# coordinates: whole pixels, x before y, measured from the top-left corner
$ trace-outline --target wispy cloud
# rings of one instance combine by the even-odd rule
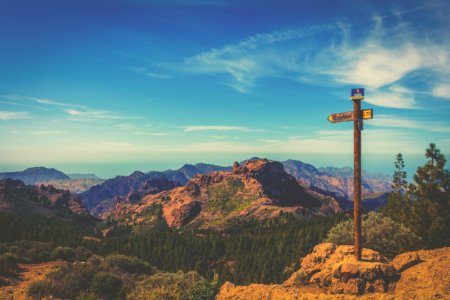
[[[100,119],[110,120],[131,119],[135,119],[135,117],[129,117],[121,116],[115,113],[109,111],[97,110],[87,109],[83,110],[71,109],[67,109],[63,111],[70,116],[71,116],[73,120],[79,120]]]
[[[394,115],[378,115],[367,123],[370,125],[380,127],[394,128],[417,129],[426,130],[426,131],[443,133],[450,132],[450,125],[441,123],[431,122],[424,122],[413,120],[398,116]]]
[[[349,84],[360,85],[369,89],[375,97],[368,101],[375,105],[388,107],[409,109],[418,108],[414,93],[399,89],[388,89],[392,85],[396,86],[401,81],[418,71],[426,71],[448,79],[450,72],[450,45],[441,39],[419,35],[406,24],[399,21],[397,26],[383,24],[383,17],[374,16],[371,30],[363,37],[352,35],[352,24],[339,22],[331,25],[318,26],[307,29],[290,29],[253,35],[235,44],[228,44],[221,48],[212,49],[185,59],[182,65],[175,67],[185,72],[198,73],[211,75],[222,74],[226,75],[225,84],[242,93],[249,92],[256,84],[259,79],[265,77],[275,77],[328,86]],[[318,38],[311,41],[310,37],[324,33],[332,33],[330,40],[322,39],[323,43],[317,43]],[[439,86],[434,92],[434,96],[447,97],[447,90]]]
[[[258,132],[265,131],[262,129],[256,129],[247,127],[235,126],[218,126],[214,125],[212,126],[187,126],[183,127],[183,128],[185,132],[206,131],[232,131],[251,132]]]
[[[19,111],[21,112],[13,111],[0,111],[0,119],[1,121],[14,120],[21,119],[25,119],[29,118],[29,115],[27,111]]]
[[[31,131],[30,133],[33,135],[43,136],[46,135],[62,135],[66,133],[65,131],[57,130],[43,130],[39,131]]]
[[[269,33],[257,34],[249,37],[236,44],[227,45],[222,48],[209,50],[194,56],[186,58],[181,69],[188,72],[211,74],[229,74],[230,80],[224,83],[229,85],[238,91],[244,93],[254,86],[256,80],[265,76],[276,76],[287,70],[292,71],[296,69],[297,64],[290,59],[294,59],[292,49],[288,50],[286,48],[282,54],[278,48],[281,44],[300,39],[304,37],[312,35],[329,27],[327,26],[317,26],[306,30],[302,29],[290,29]]]
[[[60,102],[48,99],[43,98],[29,97],[38,103],[43,104],[56,106],[65,107],[72,107],[85,109],[88,107],[81,105],[68,103]]]
[[[77,108],[86,109],[86,106],[70,103],[57,101],[45,98],[15,94],[9,94],[7,95],[1,95],[1,97],[9,100],[25,102],[32,102],[40,104],[55,106],[64,107],[72,107]],[[23,104],[19,102],[14,102],[17,106],[17,104]],[[10,104],[13,104],[13,102],[10,102]]]
[[[442,84],[434,87],[432,91],[432,95],[435,97],[442,98],[448,100],[450,100],[450,84]]]
[[[153,71],[148,70],[148,68],[144,67],[130,67],[129,70],[136,73],[142,74],[149,77],[157,79],[170,79],[171,77],[170,75],[161,73],[157,73]]]
[[[385,107],[405,109],[409,109],[418,108],[415,98],[415,92],[412,91],[402,86],[394,85],[383,91],[379,90],[369,90],[370,94],[365,100],[365,102],[375,105]]]

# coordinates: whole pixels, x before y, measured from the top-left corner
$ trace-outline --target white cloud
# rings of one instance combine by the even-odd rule
[[[355,49],[344,47],[337,54],[340,58],[335,69],[329,72],[325,71],[324,74],[332,75],[335,81],[347,84],[360,84],[372,88],[378,88],[395,82],[399,80],[409,73],[424,66],[422,56],[426,50],[411,44],[402,45],[391,49],[384,47],[381,42],[375,41],[371,41]]]
[[[293,71],[297,68],[295,62],[291,61],[297,56],[293,54],[292,49],[278,48],[280,43],[284,43],[299,39],[313,34],[329,26],[317,26],[307,30],[299,29],[291,29],[270,33],[258,34],[251,36],[236,44],[227,45],[219,49],[213,49],[185,59],[181,70],[194,73],[217,74],[228,74],[232,80],[226,83],[238,91],[244,93],[254,86],[256,80],[261,77],[268,76],[277,76],[287,70]]]
[[[368,96],[366,97],[364,101],[371,104],[378,106],[394,108],[409,109],[416,108],[417,106],[413,93],[408,92],[403,88],[397,87],[399,88],[383,92],[375,90],[377,91],[370,92]]]
[[[172,77],[169,75],[160,73],[156,73],[152,71],[150,71],[145,67],[130,67],[129,70],[130,70],[137,73],[143,74],[149,77],[157,79],[169,79]]]
[[[443,98],[447,100],[450,100],[450,84],[442,84],[434,87],[432,91],[432,94],[434,97]]]
[[[64,110],[68,115],[72,116],[74,120],[80,120],[85,119],[83,120],[96,119],[108,119],[112,120],[125,119],[135,119],[131,117],[124,117],[108,111],[94,110],[83,110],[71,109],[67,109],[65,110]]]
[[[376,100],[371,100],[375,105],[397,108],[416,108],[414,95],[403,89],[389,90],[390,99],[386,99],[386,87],[396,84],[416,71],[428,71],[447,79],[450,73],[450,47],[445,41],[417,35],[406,23],[399,22],[397,26],[384,27],[383,17],[374,17],[374,27],[365,37],[352,37],[350,24],[338,23],[333,26],[328,25],[313,27],[309,29],[294,29],[253,35],[235,44],[229,44],[221,48],[212,49],[185,59],[182,66],[176,66],[177,69],[188,72],[213,75],[226,74],[230,79],[224,83],[245,94],[263,77],[277,77],[310,83],[318,83],[322,85],[349,84],[360,85],[378,93]],[[316,43],[317,39],[311,41],[307,38],[326,30],[332,33],[330,39],[325,45]],[[436,89],[436,94],[447,96],[446,90]]]
[[[61,135],[66,133],[65,131],[57,130],[42,130],[40,131],[34,131],[30,132],[31,134],[36,135]]]
[[[443,133],[450,132],[450,126],[442,123],[430,122],[423,122],[404,118],[394,115],[375,115],[375,118],[369,121],[368,124],[379,127],[397,128],[416,129],[426,130],[426,131]]]
[[[42,98],[32,97],[28,97],[38,103],[43,104],[56,106],[67,107],[73,107],[85,109],[88,107],[82,105],[74,104],[60,102],[48,99]]]
[[[29,117],[28,112],[24,111],[16,112],[18,111],[0,111],[0,119],[1,121],[12,120],[21,119],[25,119]]]
[[[235,126],[185,126],[183,130],[187,132],[204,131],[231,131],[252,132],[258,132],[263,131],[265,130],[259,129],[255,129],[247,127]]]

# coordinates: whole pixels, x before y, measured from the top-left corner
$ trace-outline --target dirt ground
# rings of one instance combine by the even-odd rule
[[[37,281],[43,280],[48,273],[54,268],[60,266],[63,262],[56,261],[37,264],[19,264],[19,271],[16,277],[0,277],[1,280],[10,284],[5,286],[0,286],[0,300],[21,300],[30,299],[27,295],[27,291],[28,285]]]

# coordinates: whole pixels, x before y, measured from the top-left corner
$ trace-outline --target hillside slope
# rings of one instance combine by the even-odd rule
[[[42,186],[38,187],[34,186],[26,185],[22,182],[18,180],[6,179],[2,179],[0,182],[0,212],[3,212],[19,214],[36,214],[48,216],[63,215],[68,215],[72,214],[89,216],[89,212],[78,197],[71,194],[69,191],[57,189],[51,186]]]

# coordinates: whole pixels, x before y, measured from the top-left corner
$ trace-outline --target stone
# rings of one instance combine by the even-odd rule
[[[408,252],[399,255],[396,257],[394,259],[390,264],[398,271],[396,272],[402,272],[411,267],[421,262],[421,260],[417,252]]]
[[[366,282],[364,279],[358,278],[351,278],[353,279],[349,279],[347,283],[345,284],[343,292],[346,294],[360,295],[364,293],[366,286]]]

